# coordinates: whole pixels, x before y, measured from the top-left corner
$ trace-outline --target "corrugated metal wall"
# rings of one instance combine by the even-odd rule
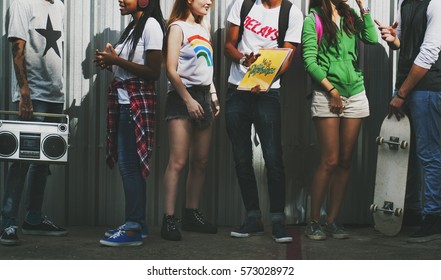
[[[71,120],[71,130],[69,156],[69,164],[64,166],[53,166],[47,187],[44,210],[52,219],[62,224],[75,225],[115,225],[123,222],[124,216],[123,192],[118,171],[108,169],[104,162],[106,90],[111,78],[108,74],[97,70],[93,64],[95,49],[102,49],[106,42],[114,43],[130,18],[120,16],[117,0],[65,0],[67,18],[65,50],[66,54],[65,79],[67,97],[66,108]],[[287,179],[286,211],[289,223],[302,222],[307,214],[309,202],[309,187],[317,159],[318,153],[315,143],[314,129],[310,120],[309,105],[305,97],[309,89],[308,81],[301,64],[295,63],[286,75],[282,95],[283,131],[284,156]],[[375,138],[379,130],[380,124],[387,111],[387,103],[391,90],[393,68],[392,60],[383,44],[361,48],[361,61],[365,70],[367,92],[371,103],[371,117],[366,120],[361,133],[347,197],[342,216],[345,223],[370,223],[368,208],[372,200],[376,155]],[[206,183],[201,202],[201,208],[209,218],[221,225],[236,225],[241,223],[244,213],[229,142],[226,132],[223,114],[216,122]],[[159,105],[155,150],[152,162],[152,173],[147,183],[148,193],[147,217],[150,224],[158,224],[161,220],[163,210],[163,197],[162,180],[168,157],[168,143],[166,125],[163,119],[166,91],[166,79],[164,71],[158,85]],[[223,55],[223,43],[225,39],[225,19],[234,0],[217,0],[211,12],[210,17],[216,62],[215,79],[222,105],[230,65]],[[0,11],[2,17],[0,29],[1,89],[0,109],[10,108],[11,62],[10,48],[6,35],[8,17],[7,10],[12,0],[1,0]],[[259,147],[255,147],[255,165],[258,177],[261,205],[264,217],[268,222],[268,202],[264,162]],[[393,15],[393,1],[370,1],[364,1],[371,7],[374,17],[384,22],[390,22]],[[180,190],[177,207],[179,216],[184,203],[185,170],[181,177]],[[165,17],[170,13],[173,0],[162,0],[161,4]],[[0,171],[1,182],[0,189],[3,196],[4,175],[8,164],[2,163]],[[306,14],[307,8],[306,0],[294,0],[293,2]],[[350,0],[352,6],[356,1]]]

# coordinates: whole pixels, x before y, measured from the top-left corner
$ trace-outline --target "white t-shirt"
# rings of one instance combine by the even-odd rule
[[[147,21],[144,28],[142,35],[137,44],[132,61],[134,63],[144,65],[146,57],[145,52],[148,50],[162,50],[163,46],[163,33],[160,25],[156,19],[150,17]],[[114,76],[117,81],[129,80],[128,79],[134,78],[137,76],[130,72],[118,66],[113,65],[113,70]],[[116,53],[123,59],[128,60],[130,52],[132,45],[131,41],[129,42],[125,41],[125,42],[116,46],[115,49]],[[120,104],[130,104],[129,96],[127,91],[121,88],[118,88],[118,98]]]
[[[31,93],[31,99],[55,103],[64,103],[63,82],[63,61],[64,55],[63,51],[64,35],[64,4],[59,0],[55,0],[53,4],[44,0],[15,0],[10,7],[10,19],[8,31],[8,38],[17,38],[26,41],[25,50],[25,57],[28,83]],[[19,100],[20,96],[20,90],[17,82],[12,94],[12,101],[15,102]]]
[[[280,10],[280,6],[272,9],[268,9],[264,7],[261,0],[256,1],[246,18],[244,22],[244,30],[242,38],[237,47],[239,52],[249,54],[252,52],[257,53],[262,48],[278,48],[278,22]],[[290,10],[288,28],[284,40],[285,42],[300,43],[303,23],[303,13],[293,4]],[[230,70],[230,74],[228,82],[232,84],[238,85],[244,76],[247,70],[245,66],[232,62]],[[240,25],[240,11],[244,0],[237,0],[233,6],[226,21],[238,26]],[[280,80],[278,79],[272,84],[271,88],[280,88]]]
[[[210,85],[213,80],[213,51],[210,39],[210,35],[207,28],[200,24],[194,24],[182,21],[176,21],[170,25],[177,25],[181,28],[183,35],[183,42],[181,47],[177,69],[177,71],[184,85],[187,87],[198,85]],[[173,90],[173,85],[169,82],[169,91]]]

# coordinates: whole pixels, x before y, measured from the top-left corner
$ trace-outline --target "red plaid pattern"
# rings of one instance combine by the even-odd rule
[[[128,80],[120,81],[113,80],[109,88],[107,106],[107,142],[106,149],[107,159],[107,163],[112,169],[117,160],[117,127],[119,112],[118,94],[116,89],[123,88],[129,93],[131,111],[132,117],[135,124],[135,132],[137,151],[139,157],[142,175],[146,179],[150,172],[150,168],[149,161],[152,155],[154,140],[156,101],[156,94],[154,88],[154,81],[146,81],[139,78],[133,78]]]

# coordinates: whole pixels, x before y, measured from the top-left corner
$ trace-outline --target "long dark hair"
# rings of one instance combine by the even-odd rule
[[[310,0],[309,9],[314,8],[321,8],[322,14],[319,14],[322,22],[323,30],[323,35],[328,43],[333,44],[337,42],[337,27],[332,20],[332,7],[331,0]],[[336,7],[336,8],[339,13],[344,19],[343,25],[343,29],[348,36],[350,36],[358,32],[355,28],[354,24],[355,22],[353,11],[349,5],[341,1]]]
[[[157,20],[161,27],[163,34],[165,34],[165,22],[160,6],[159,0],[150,0],[148,5],[144,8],[142,8],[143,13],[138,22],[134,28],[133,32],[130,32],[135,24],[133,20],[131,21],[125,29],[121,37],[117,43],[117,45],[124,43],[127,39],[127,42],[131,42],[131,47],[128,59],[130,62],[133,58],[136,47],[141,37],[145,27],[147,20],[151,17]]]

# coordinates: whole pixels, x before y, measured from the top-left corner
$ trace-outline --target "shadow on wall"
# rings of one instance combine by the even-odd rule
[[[111,30],[108,28],[101,33],[96,34],[93,39],[88,45],[85,51],[85,57],[81,64],[83,78],[90,81],[89,90],[86,94],[82,95],[81,100],[78,104],[76,99],[73,100],[66,110],[71,119],[71,134],[72,146],[80,144],[83,137],[86,136],[85,129],[100,129],[100,127],[94,127],[94,124],[89,122],[94,118],[96,121],[95,125],[98,125],[101,114],[106,112],[101,112],[104,107],[105,110],[107,87],[110,82],[111,77],[111,73],[107,71],[103,71],[95,66],[93,61],[95,58],[95,50],[97,49],[101,50],[107,42],[116,42],[119,35],[119,31]],[[100,71],[104,72],[99,75],[97,75]],[[81,123],[85,125],[82,128]]]
[[[96,49],[102,50],[107,42],[115,43],[118,39],[121,32],[107,28],[102,33],[97,33],[89,43],[85,51],[85,57],[81,64],[82,73],[84,80],[89,80],[89,91],[81,95],[80,103],[74,98],[69,106],[67,104],[66,112],[70,117],[70,146],[69,169],[67,182],[68,186],[68,200],[67,204],[68,224],[96,224],[98,217],[97,207],[99,200],[100,186],[103,184],[100,170],[107,168],[105,164],[105,155],[106,111],[107,90],[112,74],[108,71],[103,71],[95,66],[94,62]],[[77,201],[82,201],[82,203],[72,203]],[[87,221],[84,221],[84,217],[87,217]]]

